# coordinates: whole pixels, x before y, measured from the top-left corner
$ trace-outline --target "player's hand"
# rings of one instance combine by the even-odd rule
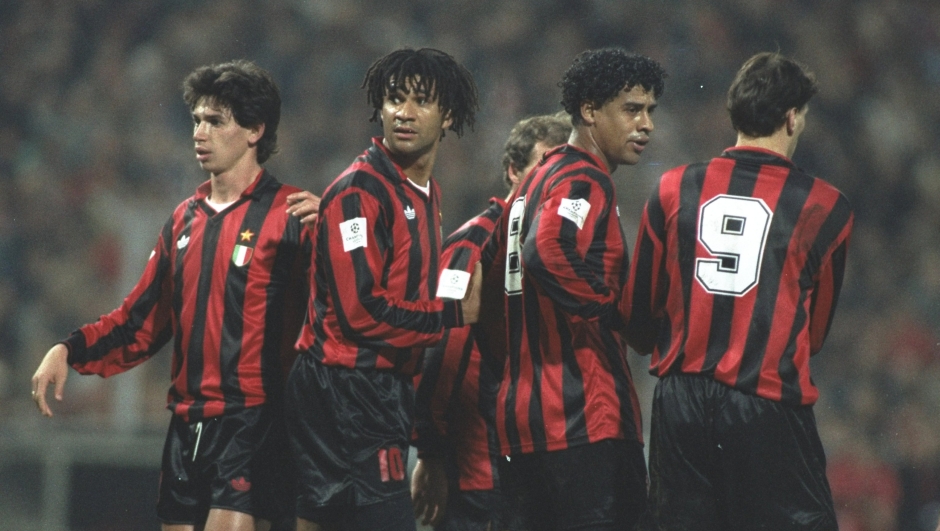
[[[442,520],[446,510],[448,490],[443,458],[432,457],[418,460],[412,474],[411,489],[415,518],[421,519],[422,525],[438,525]]]
[[[288,195],[286,199],[288,204],[287,213],[295,217],[299,217],[301,222],[312,230],[315,222],[317,218],[320,201],[319,197],[308,191],[302,191]]]
[[[465,295],[461,302],[463,317],[463,324],[467,325],[478,322],[481,302],[482,280],[482,268],[481,263],[477,262]]]
[[[59,343],[52,347],[47,353],[31,379],[32,397],[42,415],[52,418],[53,414],[46,401],[46,391],[49,384],[54,384],[54,395],[57,401],[61,401],[63,397],[63,392],[69,369],[67,361],[68,355],[68,348],[63,344]]]

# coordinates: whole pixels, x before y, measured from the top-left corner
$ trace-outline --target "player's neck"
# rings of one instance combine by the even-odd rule
[[[785,130],[779,130],[769,136],[763,137],[752,137],[739,133],[737,137],[736,147],[751,147],[764,149],[778,154],[788,159],[791,158],[796,146],[796,138],[787,134]]]
[[[405,158],[393,155],[393,159],[408,179],[422,187],[427,187],[432,174],[436,156],[436,148],[423,153],[414,159]]]
[[[210,194],[211,200],[216,203],[227,203],[236,200],[245,190],[249,188],[260,175],[262,168],[255,160],[238,164],[226,171],[218,174],[210,174],[211,193]]]
[[[580,149],[593,154],[602,161],[609,175],[616,170],[617,166],[609,161],[597,142],[590,127],[581,125],[574,127],[569,137],[568,143]]]

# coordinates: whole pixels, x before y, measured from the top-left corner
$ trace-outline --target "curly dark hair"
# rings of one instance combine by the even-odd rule
[[[277,152],[277,130],[279,123],[281,107],[281,100],[279,90],[270,73],[248,60],[237,60],[229,62],[199,67],[189,74],[183,82],[183,98],[192,112],[202,99],[207,99],[213,106],[230,109],[235,120],[241,127],[252,127],[264,124],[264,132],[257,144],[257,161],[262,164],[272,155]]]
[[[367,98],[374,110],[371,121],[379,121],[381,111],[386,95],[397,87],[404,87],[407,81],[418,82],[413,88],[436,98],[439,106],[443,114],[453,119],[450,129],[460,137],[465,125],[472,130],[475,120],[475,114],[479,107],[477,87],[470,72],[450,55],[440,50],[429,48],[412,49],[404,48],[392,52],[374,62],[367,71],[361,87],[367,89]]]
[[[539,141],[551,146],[555,146],[565,143],[568,139],[572,128],[569,116],[563,112],[550,115],[542,115],[529,117],[520,121],[511,129],[504,147],[504,153],[502,157],[502,170],[501,177],[510,188],[513,183],[509,180],[508,171],[511,166],[518,171],[529,165],[534,147]]]
[[[801,64],[776,52],[762,52],[753,56],[746,61],[737,73],[729,89],[727,97],[727,106],[734,129],[748,136],[756,138],[770,136],[785,123],[787,110],[793,109],[802,110],[819,90],[814,75]]]
[[[658,62],[645,56],[628,52],[619,46],[585,51],[577,56],[558,84],[562,91],[561,105],[571,117],[574,125],[583,125],[580,109],[582,103],[590,102],[599,107],[613,99],[623,90],[629,90],[638,85],[653,93],[656,98],[660,97],[664,90],[664,81],[667,76],[665,70]]]

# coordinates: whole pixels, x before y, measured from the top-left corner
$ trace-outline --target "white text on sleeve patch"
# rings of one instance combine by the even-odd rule
[[[564,197],[561,201],[558,211],[559,215],[574,222],[581,230],[591,206],[587,200],[583,199],[572,200]]]
[[[465,295],[471,276],[471,274],[462,270],[444,269],[441,274],[436,297],[454,299],[462,299]]]
[[[365,217],[358,217],[340,223],[339,226],[343,242],[344,251],[348,252],[357,248],[363,248],[367,247],[367,223]]]

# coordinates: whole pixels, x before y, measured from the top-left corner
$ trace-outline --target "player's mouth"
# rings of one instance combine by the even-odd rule
[[[409,140],[415,138],[418,134],[416,130],[410,127],[404,126],[396,126],[393,130],[395,137],[402,140]]]
[[[208,149],[200,147],[196,147],[195,151],[196,155],[198,161],[203,162],[208,159],[211,152]]]
[[[636,152],[641,153],[645,149],[646,145],[650,140],[645,138],[643,139],[633,139],[629,141],[632,143]]]

